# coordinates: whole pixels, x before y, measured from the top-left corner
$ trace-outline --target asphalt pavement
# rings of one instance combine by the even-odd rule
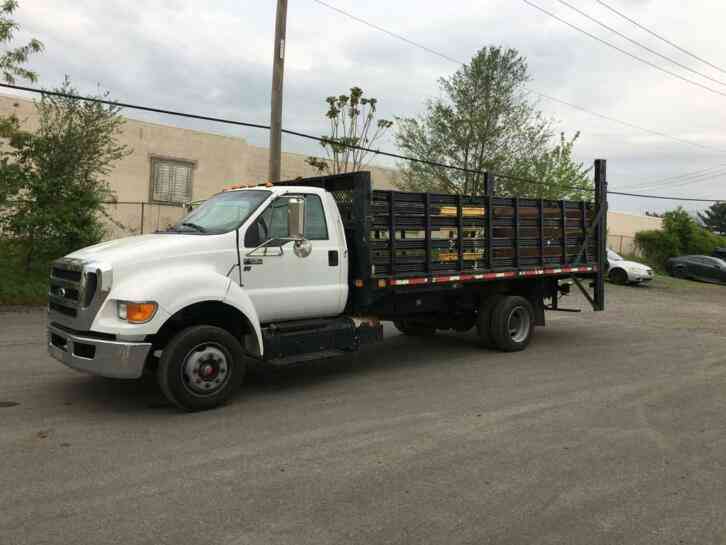
[[[703,544],[726,543],[726,287],[659,281],[651,288],[610,287],[606,313],[556,314],[524,353],[505,354],[479,349],[473,334],[443,334],[427,339],[406,338],[387,326],[387,340],[356,355],[251,378],[227,407],[205,413],[181,414],[166,403],[152,381],[123,382],[94,378],[67,369],[45,354],[45,314],[39,309],[0,312],[0,544],[213,544],[217,545],[310,544]]]

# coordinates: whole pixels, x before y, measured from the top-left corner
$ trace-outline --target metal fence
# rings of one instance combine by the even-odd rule
[[[181,204],[163,204],[157,203],[121,201],[117,202],[105,202],[102,214],[102,219],[106,227],[105,240],[134,235],[150,233],[166,229],[175,224],[187,213],[187,209]]]
[[[635,255],[640,255],[640,252],[635,243],[635,237],[631,235],[608,234],[608,247],[612,250],[620,254]]]

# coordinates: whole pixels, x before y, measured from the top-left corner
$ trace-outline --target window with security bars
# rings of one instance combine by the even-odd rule
[[[192,199],[192,179],[193,163],[172,160],[158,159],[152,159],[151,201],[155,202],[178,203],[190,202]]]

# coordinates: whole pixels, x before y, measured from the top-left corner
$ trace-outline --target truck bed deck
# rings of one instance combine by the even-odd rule
[[[372,190],[369,172],[358,172],[287,182],[282,184],[323,187],[333,194],[343,217],[350,253],[350,286],[366,291],[399,286],[417,286],[465,282],[480,282],[542,276],[603,276],[605,227],[601,203],[596,202],[446,194]],[[370,292],[367,297],[359,297],[359,301],[370,300]]]

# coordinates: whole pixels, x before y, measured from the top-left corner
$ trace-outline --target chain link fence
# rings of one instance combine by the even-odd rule
[[[608,247],[612,250],[621,255],[634,255],[639,256],[640,252],[635,243],[635,237],[631,235],[608,234]]]

